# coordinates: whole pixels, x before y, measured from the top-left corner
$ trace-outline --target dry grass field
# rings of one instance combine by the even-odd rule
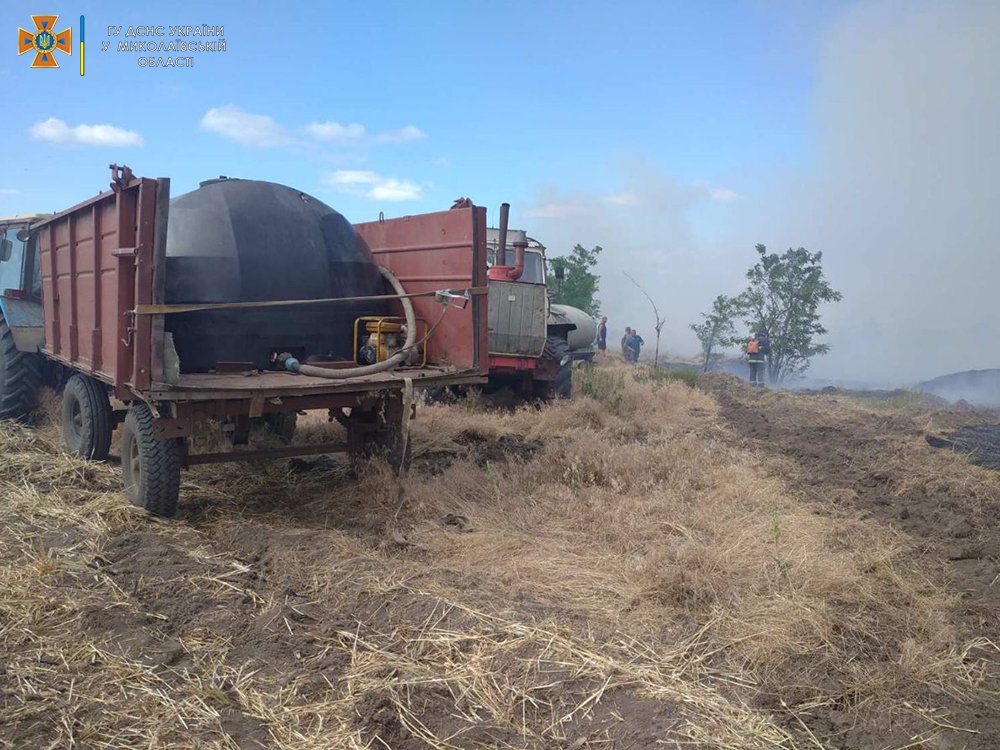
[[[996,416],[912,405],[876,408],[845,396],[797,395],[752,389],[727,376],[704,376],[697,387],[664,375],[612,366],[577,372],[576,398],[546,407],[497,408],[477,398],[446,406],[424,406],[413,425],[414,469],[400,481],[376,464],[359,476],[326,458],[202,467],[185,474],[181,513],[166,522],[125,505],[117,466],[83,462],[61,453],[54,427],[0,426],[0,746],[10,748],[409,749],[426,748],[994,748],[1000,745],[997,676],[1000,475],[926,445],[926,432]],[[301,420],[298,440],[318,440],[338,429],[319,414]]]

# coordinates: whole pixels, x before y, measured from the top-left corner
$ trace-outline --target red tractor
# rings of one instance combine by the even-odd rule
[[[487,230],[487,248],[491,266],[488,272],[488,291],[489,389],[497,390],[506,386],[521,397],[548,400],[554,398],[570,398],[572,394],[572,364],[575,359],[593,359],[592,343],[596,335],[596,324],[586,312],[569,306],[552,304],[548,290],[544,246],[521,231],[508,229],[508,203],[501,206],[500,228]]]

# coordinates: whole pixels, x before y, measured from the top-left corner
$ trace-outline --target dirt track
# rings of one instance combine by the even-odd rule
[[[909,413],[866,409],[844,396],[802,395],[753,388],[730,377],[707,376],[701,382],[721,402],[720,414],[748,447],[778,459],[773,469],[817,505],[817,513],[833,512],[833,508],[899,528],[912,537],[925,562],[938,569],[961,595],[960,623],[962,637],[1000,642],[1000,498],[992,484],[980,482],[986,470],[970,465],[963,472],[958,455],[928,446],[926,429],[936,418],[946,425],[997,421],[995,412],[934,413],[934,409],[916,409]],[[953,732],[941,741],[946,748],[1000,748],[1000,717],[994,705],[967,706],[951,702],[957,725],[976,728],[978,734]],[[992,690],[1000,689],[1000,680],[992,679]]]

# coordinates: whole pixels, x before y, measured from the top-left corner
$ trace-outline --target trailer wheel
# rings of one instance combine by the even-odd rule
[[[395,473],[405,472],[409,468],[412,455],[412,446],[411,439],[407,439],[404,446],[402,424],[398,421],[387,422],[379,415],[369,413],[353,414],[347,424],[349,453],[353,465],[357,470],[373,459],[384,459]]]
[[[63,391],[61,417],[64,440],[69,451],[82,458],[93,460],[105,460],[109,453],[113,429],[112,409],[105,387],[93,378],[77,373],[70,378]]]
[[[157,439],[153,434],[153,413],[147,404],[133,404],[129,409],[123,427],[121,439],[121,458],[126,496],[132,504],[144,508],[155,515],[169,517],[176,513],[179,493],[182,458],[182,439]]]
[[[296,411],[288,411],[286,412],[276,412],[264,414],[261,420],[261,426],[280,440],[283,444],[290,444],[294,438],[297,426],[297,417],[298,415]]]
[[[367,452],[370,457],[383,457],[395,473],[405,473],[410,467],[412,456],[412,436],[406,436],[405,445],[401,422],[392,422],[383,425],[371,436]]]
[[[12,334],[5,321],[0,318],[0,419],[26,420],[35,408],[41,379],[41,360],[38,354],[19,351],[16,346]]]

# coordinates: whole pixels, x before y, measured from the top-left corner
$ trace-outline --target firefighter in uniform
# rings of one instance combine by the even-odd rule
[[[747,358],[750,370],[750,381],[751,385],[762,387],[764,386],[765,352],[763,352],[760,341],[757,334],[755,334],[748,342],[746,348]]]

